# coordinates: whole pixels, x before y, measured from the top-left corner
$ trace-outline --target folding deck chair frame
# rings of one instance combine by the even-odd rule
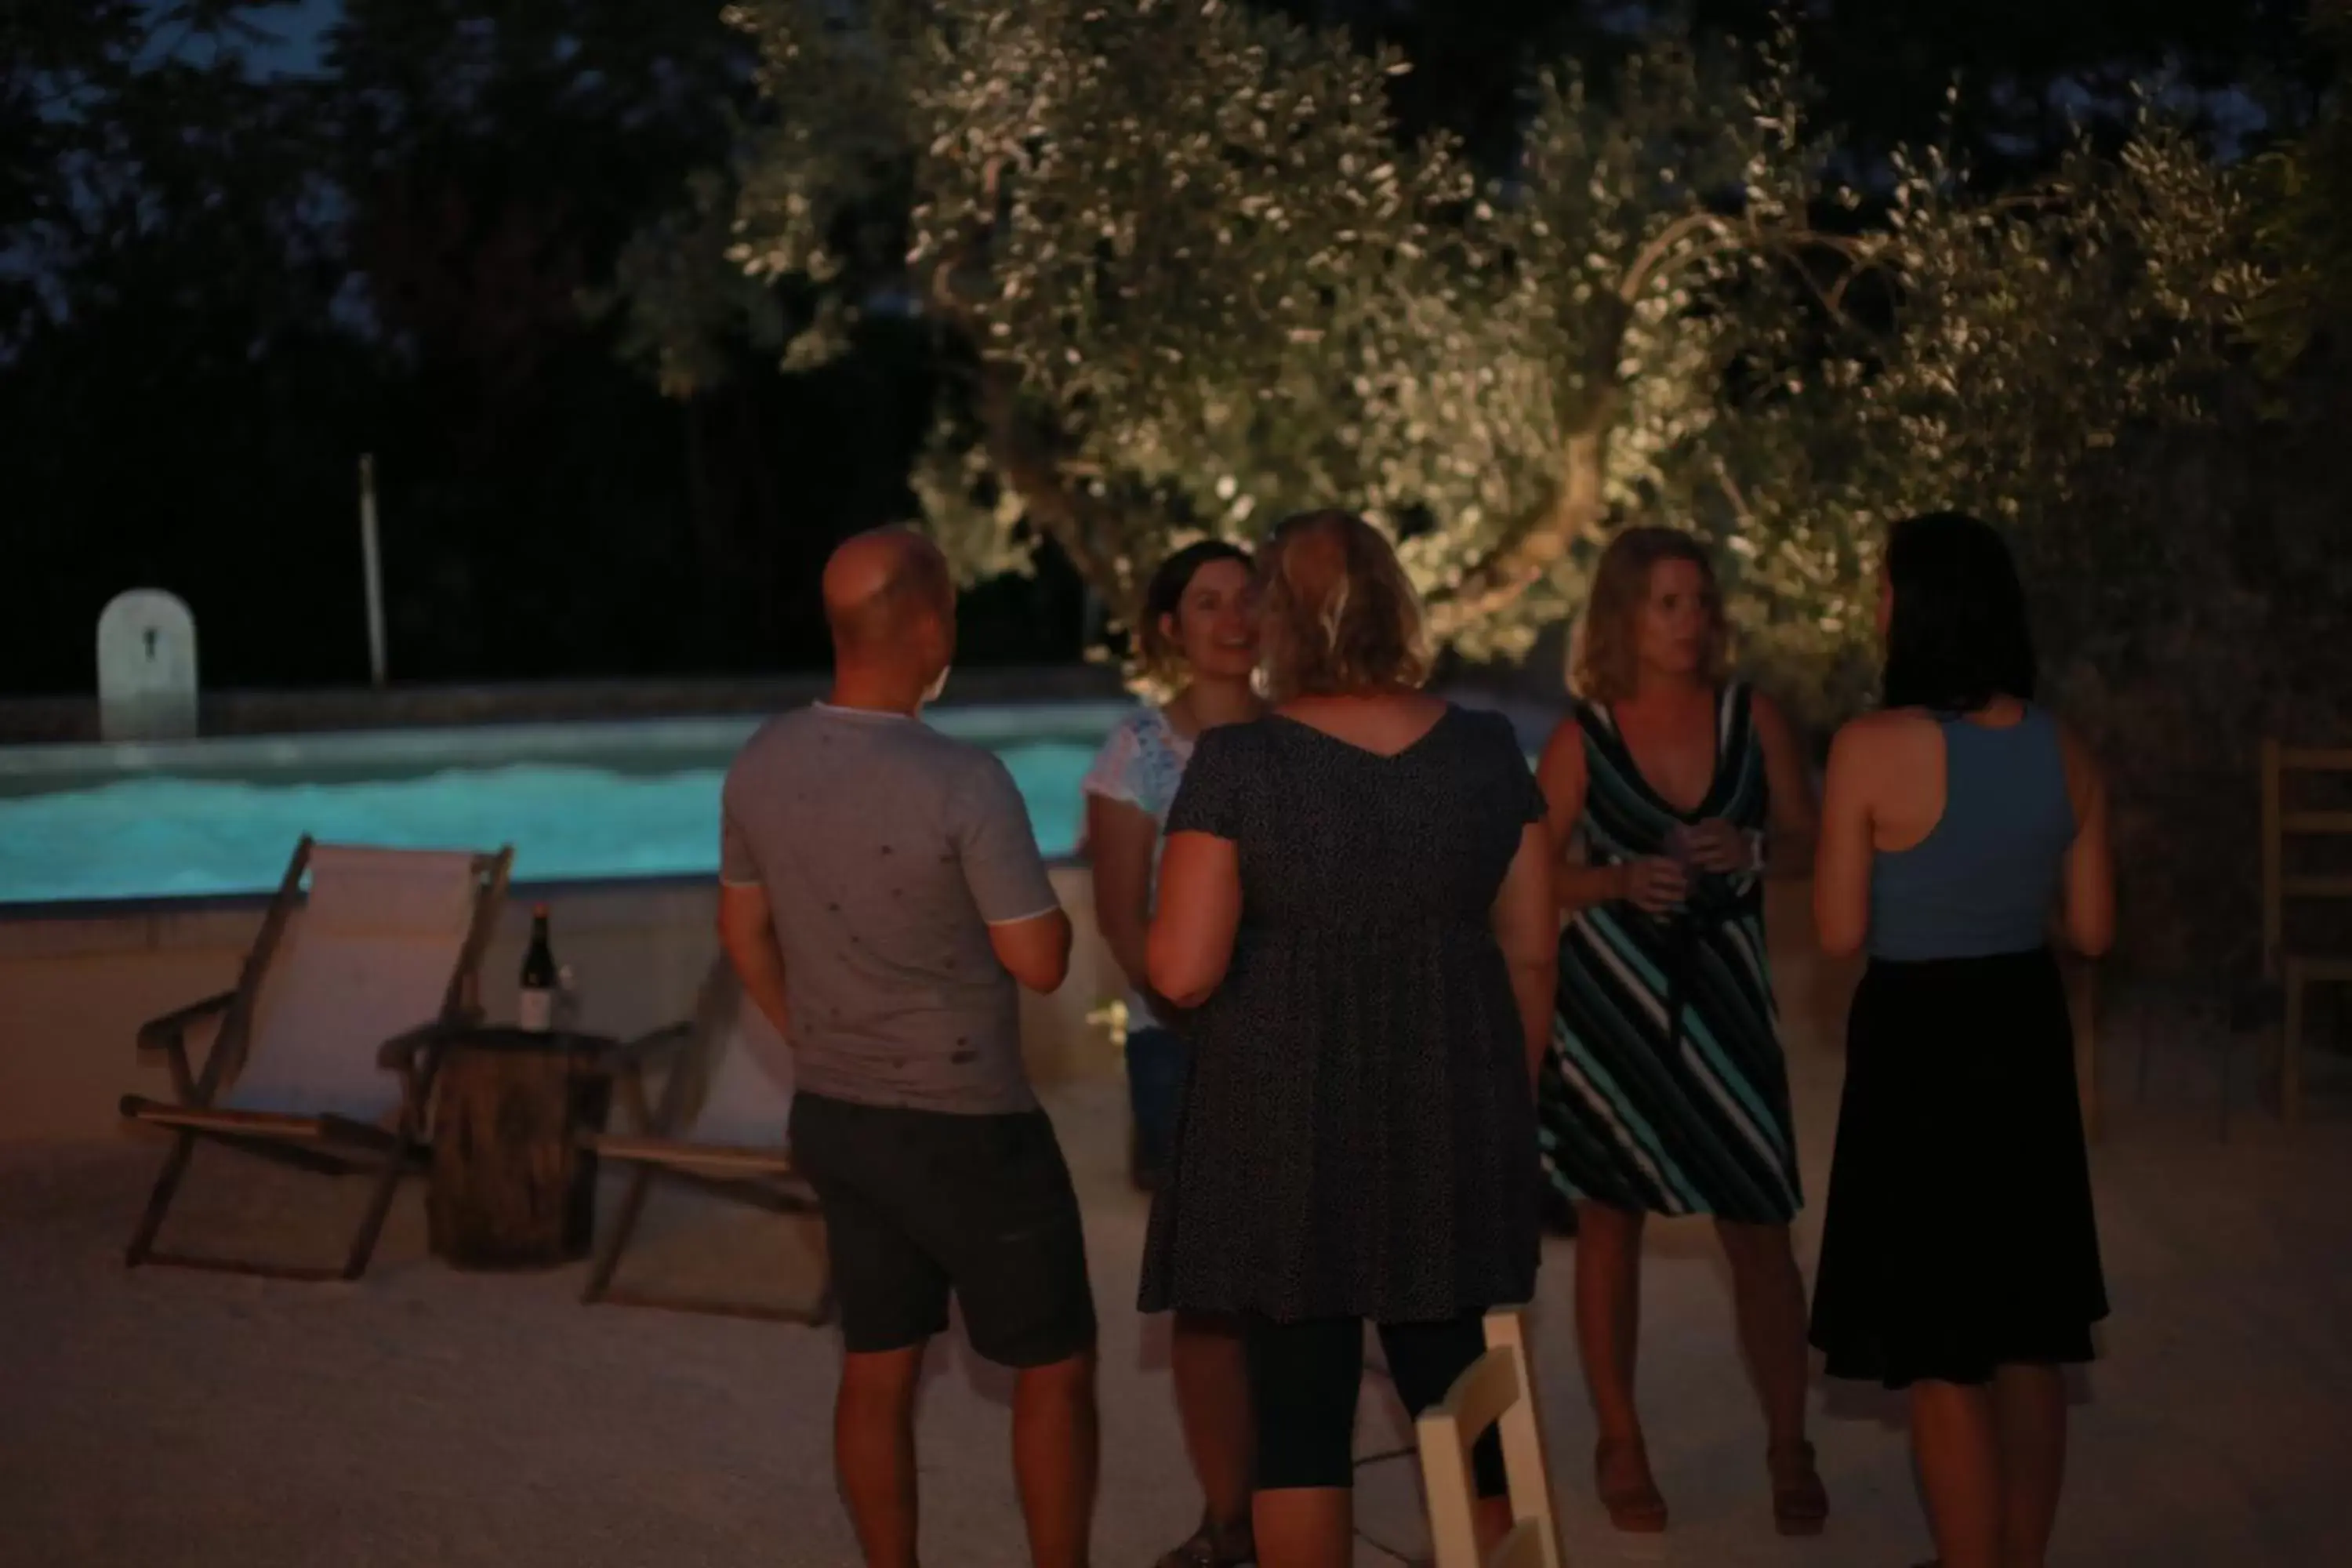
[[[831,1321],[834,1306],[829,1273],[815,1302],[804,1309],[638,1287],[614,1288],[614,1278],[657,1177],[667,1177],[694,1189],[782,1215],[822,1217],[822,1208],[786,1149],[694,1142],[690,1126],[702,1109],[695,1100],[696,1077],[680,1058],[688,1047],[718,1052],[746,1049],[722,1018],[715,1021],[705,1016],[675,1024],[618,1047],[608,1062],[621,1109],[640,1130],[638,1133],[588,1132],[581,1142],[600,1157],[631,1166],[628,1186],[614,1221],[593,1263],[582,1299],[587,1305],[600,1302],[813,1325]],[[668,1068],[659,1105],[650,1105],[644,1082],[647,1068],[666,1062]]]
[[[300,1114],[226,1109],[213,1103],[246,1059],[261,994],[281,940],[301,900],[301,882],[312,858],[313,840],[308,834],[299,841],[234,988],[152,1020],[138,1032],[139,1049],[166,1052],[176,1100],[168,1102],[128,1093],[120,1101],[124,1117],[175,1134],[126,1256],[127,1267],[157,1264],[301,1280],[355,1279],[364,1272],[404,1173],[419,1163],[425,1152],[424,1117],[436,1057],[424,1047],[448,1026],[478,1018],[478,969],[503,901],[512,860],[512,849],[474,857],[475,889],[468,927],[436,1018],[390,1040],[377,1058],[401,1079],[400,1110],[391,1130],[333,1113]],[[201,1140],[286,1165],[326,1174],[374,1173],[374,1185],[360,1225],[341,1268],[295,1267],[158,1249],[153,1245]],[[221,1023],[201,1072],[191,1070],[185,1037],[197,1026],[216,1016]]]

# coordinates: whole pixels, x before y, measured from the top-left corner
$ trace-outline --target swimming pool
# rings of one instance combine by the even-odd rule
[[[0,750],[0,906],[250,895],[274,889],[299,837],[404,847],[516,848],[515,879],[549,882],[716,875],[719,790],[728,763],[759,721],[730,719],[526,725],[208,740],[146,745],[36,746]],[[1081,815],[1079,782],[1101,738],[1126,709],[1114,702],[935,710],[928,722],[997,752],[1013,774],[1044,853],[1061,857],[1073,849]]]

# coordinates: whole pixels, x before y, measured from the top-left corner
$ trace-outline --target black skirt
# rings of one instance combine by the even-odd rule
[[[1921,1379],[1981,1384],[2001,1365],[2082,1363],[2093,1358],[2091,1326],[2107,1315],[2064,989],[2053,956],[2038,952],[1975,959],[1871,963],[1851,1006],[1846,1074],[1826,1207],[1810,1336],[1832,1375],[1901,1388]]]

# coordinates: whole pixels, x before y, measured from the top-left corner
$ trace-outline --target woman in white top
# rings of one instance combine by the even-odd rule
[[[1252,683],[1258,653],[1250,604],[1251,557],[1238,546],[1212,539],[1179,551],[1158,567],[1147,587],[1139,638],[1146,661],[1176,692],[1164,707],[1140,709],[1113,731],[1083,784],[1087,799],[1086,849],[1090,861],[1097,926],[1129,982],[1126,1055],[1134,1121],[1134,1169],[1139,1186],[1156,1187],[1166,1167],[1174,1114],[1189,1062],[1181,1014],[1149,987],[1145,952],[1165,820],[1198,736],[1207,729],[1257,718],[1264,709]],[[1178,1311],[1171,1343],[1171,1373],[1187,1445],[1206,1500],[1200,1531],[1160,1560],[1160,1568],[1228,1568],[1253,1561],[1251,1508],[1252,1422],[1239,1326],[1219,1316]]]

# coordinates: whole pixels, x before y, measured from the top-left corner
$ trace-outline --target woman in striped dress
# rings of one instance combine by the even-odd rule
[[[1763,925],[1761,883],[1768,867],[1804,868],[1811,855],[1816,810],[1791,729],[1770,700],[1723,678],[1726,632],[1713,569],[1694,540],[1671,529],[1638,528],[1615,537],[1599,563],[1574,673],[1580,700],[1549,741],[1539,771],[1556,842],[1570,846],[1554,882],[1565,915],[1554,1047],[1540,1087],[1541,1142],[1551,1179],[1577,1206],[1576,1315],[1580,1350],[1599,1427],[1596,1488],[1617,1529],[1662,1531],[1667,1510],[1652,1475],[1633,1394],[1642,1233],[1647,1215],[1712,1215],[1732,1268],[1739,1330],[1764,1406],[1774,1521],[1783,1534],[1817,1532],[1828,1510],[1805,1434],[1805,1300],[1789,1230],[1801,1196]]]

